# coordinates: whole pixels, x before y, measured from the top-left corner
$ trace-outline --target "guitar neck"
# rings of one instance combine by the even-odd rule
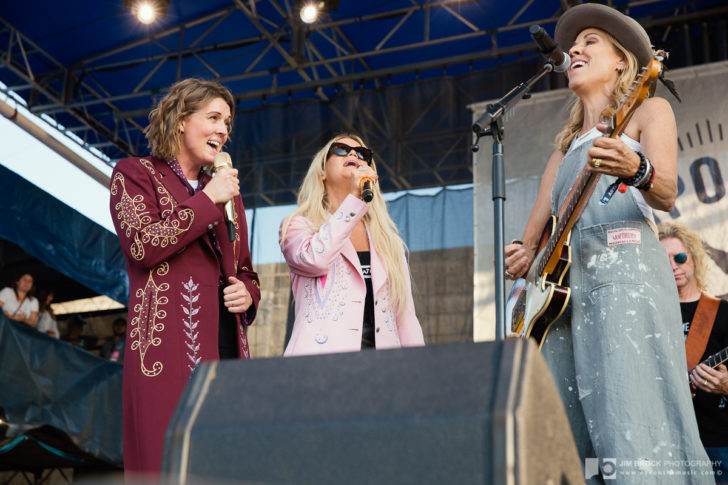
[[[538,274],[551,273],[558,262],[560,255],[560,251],[555,251],[565,245],[569,233],[583,212],[600,178],[600,174],[592,172],[585,167],[580,174],[564,204],[561,209],[556,225],[544,248],[543,256],[539,263],[538,270]]]
[[[707,365],[712,368],[714,368],[723,363],[728,361],[728,346],[720,351],[712,355],[700,363]]]

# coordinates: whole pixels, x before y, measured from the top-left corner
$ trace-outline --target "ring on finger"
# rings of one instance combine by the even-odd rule
[[[592,167],[595,168],[599,168],[601,164],[602,160],[601,158],[593,157],[591,161]]]
[[[704,386],[707,385],[708,381],[707,378],[705,378],[703,384]]]
[[[514,275],[507,270],[505,270],[505,275],[506,279],[513,279],[514,277]]]

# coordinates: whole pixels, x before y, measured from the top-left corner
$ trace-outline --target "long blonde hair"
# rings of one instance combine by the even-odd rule
[[[640,68],[637,57],[619,43],[612,35],[603,31],[606,37],[612,44],[616,52],[624,57],[626,61],[626,68],[619,73],[613,90],[610,97],[610,101],[606,108],[602,111],[601,116],[602,120],[607,120],[618,110],[620,101],[628,92]],[[584,120],[584,107],[581,99],[575,96],[575,101],[570,112],[569,120],[562,130],[557,135],[555,139],[555,147],[563,153],[566,153],[573,140],[582,128]]]
[[[701,292],[705,292],[707,287],[706,280],[708,269],[707,262],[708,256],[705,250],[703,242],[700,237],[686,226],[680,223],[670,222],[663,222],[658,225],[658,230],[659,240],[670,238],[675,238],[681,241],[686,248],[692,260],[694,268],[694,276],[697,287]]]
[[[397,228],[388,213],[387,208],[378,184],[373,184],[374,196],[363,219],[369,230],[375,250],[384,262],[390,289],[390,303],[400,316],[404,312],[407,302],[407,279],[411,276],[402,271],[406,246],[399,235]],[[363,146],[367,146],[359,136],[351,134],[340,134],[331,139],[317,152],[311,163],[298,192],[298,207],[284,222],[281,233],[280,245],[285,241],[291,220],[298,215],[305,217],[312,225],[312,231],[316,232],[330,218],[330,211],[337,209],[330,206],[323,179],[331,145],[335,142],[345,138],[353,139]],[[376,165],[374,157],[371,163],[372,168],[376,173]]]

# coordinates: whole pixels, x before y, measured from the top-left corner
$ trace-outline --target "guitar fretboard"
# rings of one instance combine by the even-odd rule
[[[728,361],[728,348],[726,348],[712,355],[708,358],[702,362],[712,368],[714,368],[723,363]]]
[[[566,229],[569,222],[573,218],[574,211],[582,198],[591,196],[592,190],[587,193],[584,192],[586,187],[592,182],[592,187],[597,187],[595,186],[601,174],[588,171],[582,171],[574,185],[563,207],[563,211],[557,222],[553,232],[544,248],[543,256],[539,263],[538,270],[538,274],[543,274],[545,268]]]

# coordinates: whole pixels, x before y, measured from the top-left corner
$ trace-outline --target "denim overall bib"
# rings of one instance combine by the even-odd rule
[[[631,190],[615,194],[607,205],[600,205],[598,201],[616,177],[602,175],[586,209],[571,233],[572,263],[569,272],[571,299],[566,311],[553,325],[543,345],[543,352],[561,395],[584,466],[587,483],[604,483],[594,470],[596,464],[602,466],[603,477],[611,483],[659,484],[670,483],[714,483],[709,461],[700,440],[689,391],[684,339],[676,285],[666,252],[636,202]],[[587,141],[567,152],[559,168],[552,191],[552,212],[557,213],[585,163],[592,141]]]

